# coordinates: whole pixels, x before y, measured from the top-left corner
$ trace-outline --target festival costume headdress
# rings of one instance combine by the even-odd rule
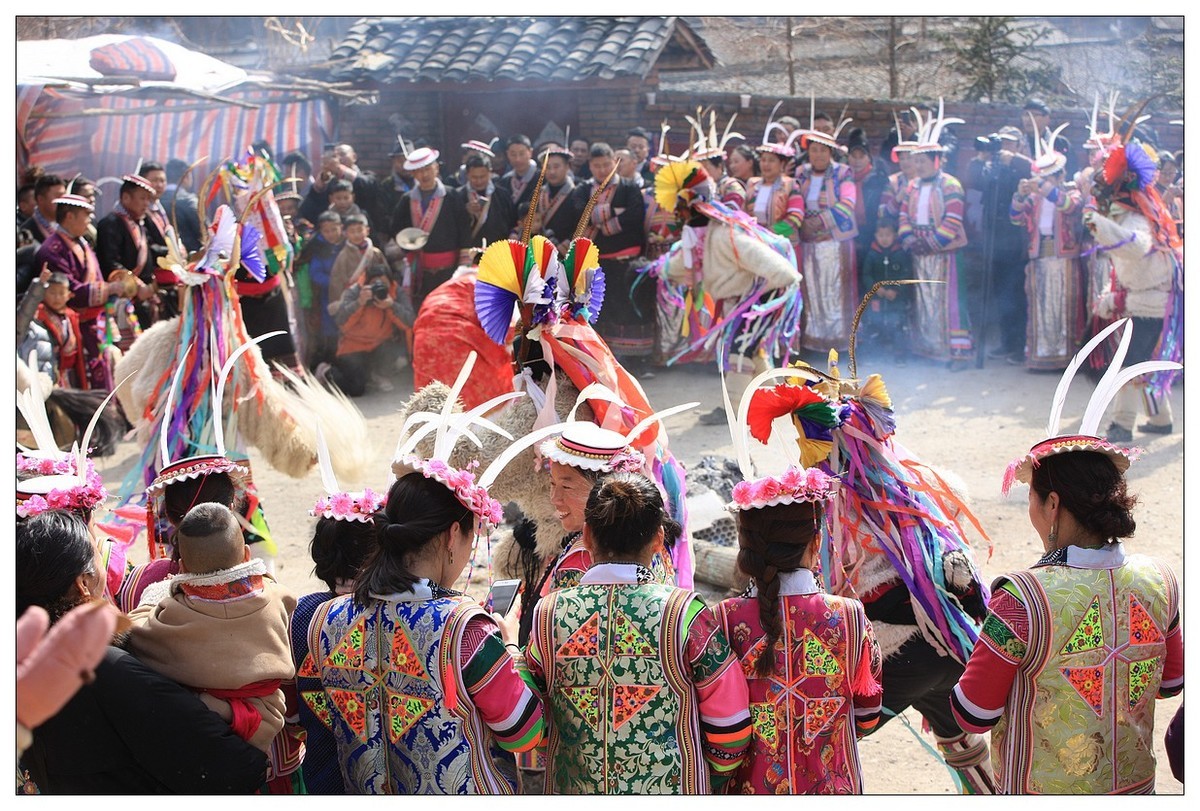
[[[944,99],[939,98],[938,112],[936,118],[932,114],[924,120],[919,110],[914,107],[909,108],[916,118],[918,126],[916,142],[911,151],[915,153],[927,153],[934,152],[941,153],[947,151],[947,147],[941,144],[939,140],[945,125],[966,123],[962,118],[947,118],[944,113]]]
[[[838,422],[837,411],[827,398],[798,381],[816,379],[808,370],[789,368],[768,369],[750,382],[735,414],[730,400],[725,376],[722,371],[722,390],[731,438],[743,480],[733,487],[733,498],[727,509],[732,512],[808,501],[825,502],[834,496],[838,483],[834,477],[811,465],[827,456],[830,443],[821,438]],[[776,475],[757,476],[751,458],[748,440],[751,436],[764,446],[773,442],[789,460],[786,468]],[[763,382],[782,378],[790,379],[770,389],[757,389]]]
[[[406,154],[406,159],[403,165],[405,170],[412,171],[431,165],[438,161],[440,154],[437,150],[430,147],[422,147],[411,151]]]
[[[718,139],[716,124],[716,111],[711,111],[709,117],[709,131],[707,137],[703,127],[700,110],[696,117],[684,116],[695,131],[698,137],[691,150],[691,157],[696,160],[701,161],[725,157],[725,150],[730,140],[735,138],[744,139],[743,134],[731,131],[736,117],[736,113],[731,116],[725,127],[723,134]]]
[[[642,471],[646,463],[645,455],[629,444],[646,429],[667,417],[697,407],[699,402],[691,402],[652,413],[627,432],[603,428],[588,420],[578,420],[575,415],[581,403],[594,398],[602,398],[619,403],[618,396],[604,385],[593,383],[581,391],[565,423],[561,423],[559,435],[542,443],[539,449],[541,455],[548,460],[586,470],[605,473]]]
[[[339,520],[367,523],[372,522],[374,513],[382,509],[385,499],[368,488],[360,492],[346,492],[339,487],[330,457],[328,446],[323,432],[319,424],[316,426],[318,453],[318,464],[322,482],[326,495],[318,499],[309,513],[310,516]]]
[[[891,157],[893,162],[898,162],[900,153],[911,153],[917,145],[917,141],[906,141],[903,137],[899,117],[893,112],[894,119],[897,137],[897,144],[892,148]]]
[[[470,140],[461,144],[460,148],[466,151],[473,151],[485,155],[490,158],[494,158],[495,154],[490,145],[481,141],[475,140]]]
[[[1099,452],[1110,457],[1119,472],[1124,472],[1141,453],[1141,449],[1117,446],[1098,435],[1098,427],[1106,409],[1122,386],[1141,375],[1151,372],[1182,369],[1181,365],[1172,361],[1154,360],[1142,362],[1125,369],[1121,369],[1132,335],[1132,323],[1128,317],[1111,324],[1095,336],[1077,353],[1064,371],[1053,398],[1046,430],[1047,438],[1035,444],[1026,455],[1010,463],[1005,472],[1001,491],[1007,495],[1014,482],[1030,483],[1033,468],[1050,455],[1081,451]],[[1109,365],[1088,402],[1077,434],[1059,434],[1060,419],[1070,384],[1079,368],[1095,348],[1101,345],[1109,335],[1118,329],[1122,330],[1117,348]]]
[[[500,405],[524,396],[524,392],[510,392],[491,399],[466,412],[453,412],[458,396],[473,368],[478,354],[472,351],[460,371],[440,412],[417,412],[410,415],[405,422],[391,464],[392,473],[397,479],[414,472],[439,482],[452,491],[462,504],[475,515],[485,535],[503,520],[503,509],[499,502],[489,496],[485,485],[477,481],[472,469],[478,466],[478,461],[470,463],[465,470],[456,469],[448,462],[454,446],[462,436],[479,446],[480,442],[471,429],[477,426],[488,429],[511,441],[513,436],[483,415]],[[432,451],[426,459],[416,453],[417,444],[431,433],[435,433]]]
[[[136,173],[123,175],[121,179],[123,183],[132,183],[149,192],[152,196],[156,196],[156,191],[153,185],[146,178],[135,172]],[[141,163],[139,162],[139,172]]]
[[[773,108],[768,118],[768,122],[764,130],[762,143],[754,148],[757,153],[769,152],[777,155],[786,160],[794,158],[795,154],[794,142],[804,133],[798,129],[789,134],[783,125],[773,119],[782,103],[781,99]],[[782,143],[771,143],[771,134],[775,129],[785,133],[787,139]]]
[[[81,195],[73,194],[65,194],[51,201],[56,205],[69,205],[84,209],[90,212],[94,212],[94,207],[91,202]]]
[[[854,120],[845,116],[846,108],[843,109],[840,119],[832,135],[815,129],[815,96],[810,95],[810,127],[806,130],[801,130],[800,141],[800,149],[807,149],[810,143],[819,143],[825,145],[835,152],[840,152],[844,153],[848,151],[847,147],[839,143],[838,138],[845,126]]]
[[[23,392],[17,391],[17,406],[35,440],[36,448],[21,447],[16,459],[17,471],[39,474],[16,483],[16,511],[19,518],[31,517],[47,510],[58,509],[92,511],[106,500],[108,494],[99,475],[89,457],[91,439],[105,409],[117,391],[115,386],[96,409],[85,430],[80,444],[75,445],[68,454],[57,447],[45,408],[45,397],[36,373],[30,376],[29,387]],[[36,369],[35,357],[30,356],[30,369]],[[123,385],[130,377],[126,376],[119,385]]]
[[[1033,174],[1040,177],[1047,177],[1063,170],[1067,161],[1067,156],[1053,149],[1060,133],[1069,125],[1065,121],[1049,134],[1049,138],[1043,139],[1040,134],[1034,139],[1036,155],[1031,167]],[[1033,115],[1027,113],[1031,120]]]

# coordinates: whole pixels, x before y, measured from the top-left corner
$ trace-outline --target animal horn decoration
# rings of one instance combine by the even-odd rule
[[[573,235],[573,239],[578,239],[583,236],[591,216],[594,207],[600,195],[608,185],[616,174],[617,166],[614,161],[614,167],[604,181],[599,183],[587,203]]]
[[[543,184],[549,156],[548,150],[543,156],[540,171],[533,191],[531,197],[528,212],[523,229],[521,242],[529,244],[532,233],[532,227]]]
[[[406,144],[402,136],[402,133],[398,133],[397,138],[398,144],[402,153],[407,160],[408,157],[408,149]]]
[[[839,116],[839,122],[836,127],[832,136],[832,138],[836,141],[840,135],[841,132],[847,124],[851,123],[855,119],[846,117],[846,113],[848,109],[848,104],[845,104]]]
[[[764,144],[770,143],[770,138],[771,132],[775,129],[785,130],[785,128],[774,120],[775,115],[782,104],[782,100],[778,100],[772,109],[768,117],[767,123],[765,127],[762,142]]]
[[[1134,130],[1144,110],[1148,104],[1160,94],[1156,94],[1142,100],[1134,112],[1132,104],[1116,128],[1116,136],[1122,144],[1128,143],[1132,138]]]
[[[696,155],[703,154],[709,147],[709,140],[704,131],[702,121],[702,108],[698,107],[695,119],[688,115],[684,115],[684,119],[688,122],[690,126],[696,133],[697,139],[693,144],[691,148],[691,154]],[[713,133],[715,136],[715,123]],[[715,122],[715,113],[713,113],[714,120]]]
[[[965,124],[964,120],[960,118],[946,118],[944,114],[944,99],[939,97],[938,115],[936,121],[933,125],[931,134],[930,143],[934,144],[939,143],[941,134],[944,127],[950,124]]]

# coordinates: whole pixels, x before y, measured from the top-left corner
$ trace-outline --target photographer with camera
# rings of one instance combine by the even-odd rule
[[[990,359],[1004,359],[1012,365],[1024,365],[1025,354],[1027,306],[1025,288],[1025,269],[1028,247],[1025,231],[1010,221],[1009,206],[1021,180],[1029,178],[1031,163],[1021,129],[1005,125],[997,132],[975,139],[976,155],[969,164],[967,174],[969,208],[973,200],[980,208],[980,217],[968,216],[969,235],[981,248],[979,259],[983,266],[984,297],[992,302],[981,316],[999,327],[999,344],[987,354]],[[976,224],[978,236],[969,227]]]
[[[339,330],[336,359],[330,364],[322,363],[316,370],[318,378],[335,383],[347,396],[358,397],[365,393],[368,382],[384,393],[395,389],[389,378],[395,371],[401,348],[399,338],[405,329],[411,328],[415,315],[407,292],[401,291],[391,276],[386,260],[381,258],[376,261],[360,267],[344,291],[332,314]]]

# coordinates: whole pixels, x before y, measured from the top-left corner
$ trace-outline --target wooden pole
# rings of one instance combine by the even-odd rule
[[[693,538],[693,550],[695,557],[695,579],[723,588],[741,590],[748,584],[748,578],[739,571],[736,564],[737,549],[732,547],[723,547],[708,541]]]
[[[793,97],[796,95],[795,76],[795,62],[793,50],[793,26],[791,17],[785,17],[787,29],[787,58],[789,89],[789,96]]]

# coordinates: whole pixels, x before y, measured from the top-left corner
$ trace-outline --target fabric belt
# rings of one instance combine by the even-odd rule
[[[255,297],[265,295],[281,285],[282,281],[282,274],[277,274],[261,282],[252,282],[235,281],[235,288],[239,296],[246,296]]]
[[[641,252],[640,246],[633,246],[632,247],[609,253],[600,254],[599,259],[622,259],[633,258],[639,256]]]
[[[418,264],[421,270],[427,272],[431,272],[445,269],[456,265],[459,253],[456,249],[450,251],[436,252],[422,251],[419,253]]]

